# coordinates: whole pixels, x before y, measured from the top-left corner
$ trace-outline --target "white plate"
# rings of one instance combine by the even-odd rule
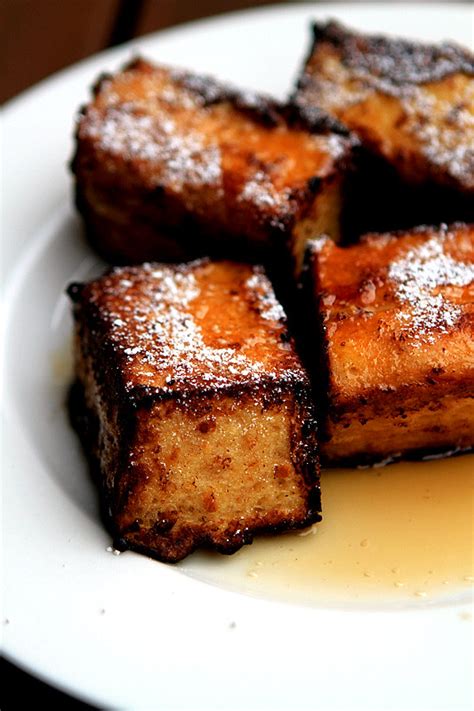
[[[203,709],[334,709],[469,708],[472,640],[466,604],[458,600],[424,608],[344,610],[322,605],[311,607],[257,599],[201,582],[173,568],[130,553],[118,558],[105,552],[109,539],[97,517],[96,495],[88,479],[76,439],[67,425],[63,403],[69,374],[66,347],[70,325],[67,301],[62,295],[65,284],[96,271],[99,263],[79,237],[80,228],[71,203],[71,181],[66,165],[72,151],[73,117],[98,72],[115,68],[138,50],[151,58],[212,73],[246,86],[285,94],[307,48],[309,18],[336,17],[361,29],[396,33],[434,41],[450,37],[472,46],[472,12],[467,5],[421,6],[403,5],[293,5],[235,14],[157,34],[93,58],[55,76],[10,103],[4,115],[4,200],[3,259],[5,290],[3,545],[4,585],[2,623],[4,650],[9,658],[47,681],[98,705],[124,708]]]

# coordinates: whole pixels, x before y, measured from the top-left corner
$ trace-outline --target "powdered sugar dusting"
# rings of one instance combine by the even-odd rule
[[[208,385],[215,387],[258,381],[304,380],[306,376],[292,347],[281,335],[285,332],[285,315],[274,296],[268,281],[258,268],[247,267],[251,274],[241,285],[243,292],[212,284],[212,274],[205,271],[214,267],[204,261],[180,267],[146,264],[139,267],[117,269],[97,282],[91,293],[91,299],[99,308],[101,320],[107,323],[107,331],[114,346],[126,358],[126,388],[131,389],[139,383],[145,386],[158,387],[164,392]],[[223,321],[208,307],[204,308],[200,298],[204,289],[223,289],[223,309],[235,326],[230,329],[222,326]],[[249,311],[259,314],[250,327],[238,322],[237,315],[242,313],[241,298],[248,304]]]
[[[446,333],[454,327],[462,312],[460,307],[447,299],[439,289],[448,286],[464,287],[474,283],[474,265],[456,260],[444,252],[442,241],[435,236],[418,246],[410,250],[400,259],[393,262],[388,268],[388,278],[395,286],[396,297],[407,307],[398,313],[398,318],[402,323],[402,331],[411,337],[415,345],[420,345],[424,342],[433,343],[435,339],[434,329]]]
[[[150,181],[156,184],[170,184],[178,191],[185,185],[203,186],[208,185],[218,185],[222,179],[221,155],[217,144],[206,145],[201,134],[189,130],[185,133],[180,133],[174,120],[164,112],[157,112],[153,115],[141,114],[133,104],[122,104],[120,108],[108,107],[105,114],[92,107],[88,113],[88,121],[84,123],[81,132],[81,137],[95,140],[99,149],[116,156],[122,156],[127,160],[138,160],[147,162],[151,168]]]
[[[401,116],[394,115],[397,130],[413,139],[428,162],[428,170],[437,181],[439,173],[443,179],[470,189],[474,187],[474,57],[471,52],[450,43],[431,45],[379,36],[363,35],[349,31],[337,23],[331,22],[326,25],[315,25],[322,41],[333,44],[335,52],[322,52],[317,40],[313,56],[308,63],[297,100],[302,105],[322,106],[342,118],[348,107],[362,104],[376,94],[396,98],[401,110]],[[390,151],[390,132],[383,130],[380,139],[383,152]],[[365,112],[360,125],[356,117],[353,127],[356,134],[362,128],[361,139],[366,137]],[[412,164],[409,177],[414,178],[417,166]],[[409,158],[410,146],[403,158]],[[435,86],[439,81],[445,85]],[[389,156],[398,159],[399,155]]]
[[[255,272],[245,283],[246,288],[255,294],[260,303],[260,307],[259,312],[261,317],[266,320],[270,321],[286,323],[286,316],[282,307],[275,297],[274,292],[268,289],[268,281],[259,272]]]
[[[158,187],[179,196],[187,210],[207,214],[213,209],[218,221],[233,218],[226,215],[228,204],[247,221],[255,221],[258,232],[265,226],[283,230],[302,200],[308,199],[313,178],[324,178],[338,170],[337,162],[349,151],[349,139],[317,129],[306,129],[281,105],[268,97],[250,92],[231,90],[208,78],[152,65],[139,61],[124,71],[102,82],[79,123],[77,174],[83,155],[86,174],[90,169],[90,155],[96,155],[102,169],[121,178],[126,168],[132,183],[153,190]]]
[[[245,183],[241,192],[237,199],[242,202],[248,202],[260,208],[267,208],[272,210],[281,208],[288,202],[290,190],[286,189],[278,191],[267,174],[262,171],[256,171]]]
[[[467,85],[461,101],[457,102],[442,100],[438,97],[419,87],[412,88],[411,94],[403,100],[403,107],[407,117],[405,129],[419,140],[424,154],[434,166],[446,172],[453,178],[463,182],[466,186],[474,188],[474,80]]]

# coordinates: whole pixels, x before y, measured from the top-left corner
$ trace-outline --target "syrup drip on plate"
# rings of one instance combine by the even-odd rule
[[[179,564],[183,571],[200,579],[255,596],[316,605],[412,605],[441,603],[468,591],[474,582],[473,563],[473,520],[474,454],[425,462],[403,462],[380,468],[327,470],[322,474],[323,522],[303,531],[291,533],[282,536],[261,538],[227,559],[215,554],[198,553]]]

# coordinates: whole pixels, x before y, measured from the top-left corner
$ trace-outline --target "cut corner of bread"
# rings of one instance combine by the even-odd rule
[[[252,540],[254,535],[301,528],[320,520],[319,470],[315,422],[309,380],[288,334],[285,316],[261,267],[200,259],[188,265],[147,264],[142,266],[118,268],[89,284],[71,286],[76,325],[76,382],[71,400],[72,419],[80,433],[99,482],[104,511],[118,548],[130,548],[167,562],[176,562],[201,546],[230,554]]]

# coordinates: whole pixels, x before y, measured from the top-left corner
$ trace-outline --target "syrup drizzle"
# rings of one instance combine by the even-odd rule
[[[439,603],[467,593],[473,584],[473,522],[474,454],[426,462],[402,462],[382,468],[359,470],[351,469],[327,470],[322,473],[323,521],[302,532],[258,539],[229,558],[203,552],[194,554],[178,565],[183,572],[211,583],[261,597],[314,605],[354,605],[401,606]]]

